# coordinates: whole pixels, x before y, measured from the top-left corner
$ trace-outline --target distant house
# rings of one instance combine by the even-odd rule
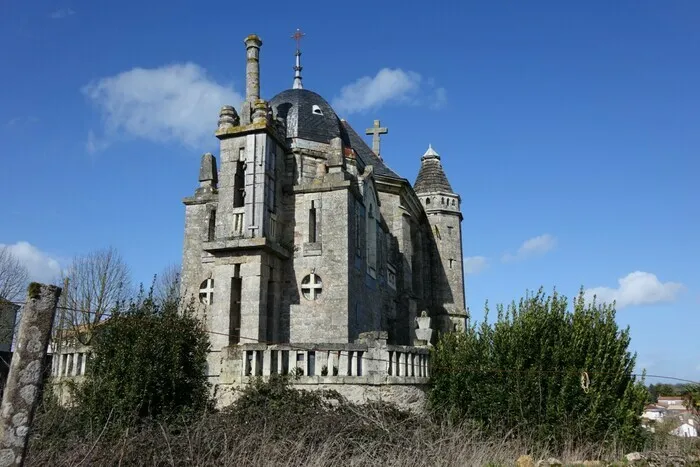
[[[698,418],[693,414],[687,413],[680,416],[680,425],[669,432],[673,435],[681,437],[698,437],[698,426],[699,422]]]
[[[700,425],[700,419],[697,414],[687,408],[685,399],[680,396],[660,396],[655,404],[650,404],[645,407],[642,416],[642,426],[652,432],[661,430],[675,436],[682,437],[698,437],[698,428]]]
[[[661,406],[667,409],[674,410],[685,410],[686,406],[685,405],[685,399],[681,396],[659,396],[657,401],[657,405]]]
[[[655,421],[663,419],[666,413],[666,408],[655,404],[651,404],[646,406],[642,415],[643,419],[651,421]]]

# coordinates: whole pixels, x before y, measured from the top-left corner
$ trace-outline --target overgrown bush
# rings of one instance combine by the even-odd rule
[[[200,321],[193,316],[189,308],[179,312],[178,302],[172,300],[154,301],[151,294],[145,298],[139,298],[123,311],[117,311],[95,331],[93,343],[93,357],[89,363],[84,382],[74,388],[74,399],[77,410],[85,422],[101,427],[110,420],[113,426],[130,425],[135,419],[172,417],[207,409],[211,405],[206,373],[206,358],[209,347],[208,336]]]
[[[568,311],[567,298],[555,293],[546,297],[541,289],[537,294],[528,296],[506,308],[498,306],[498,319],[494,324],[476,323],[463,333],[444,335],[433,352],[430,401],[433,411],[460,419],[468,418],[477,421],[486,431],[513,430],[555,445],[568,438],[579,439],[583,442],[613,441],[633,448],[643,440],[640,419],[646,396],[646,389],[632,376],[636,357],[628,351],[630,338],[628,329],[620,330],[615,320],[614,306],[586,303],[582,291],[573,304],[573,311]]]
[[[74,430],[76,424],[69,408],[47,405],[38,412],[30,443],[26,465],[79,465],[102,466],[127,465],[167,465],[178,466],[209,465],[242,467],[249,466],[268,466],[303,467],[348,465],[359,466],[434,466],[511,465],[521,454],[530,453],[536,460],[555,456],[568,463],[589,459],[619,460],[624,453],[616,446],[604,446],[571,438],[565,439],[559,445],[537,442],[526,436],[512,436],[506,433],[487,434],[468,423],[453,424],[446,420],[439,421],[427,414],[411,414],[382,403],[359,405],[349,403],[335,393],[292,390],[285,378],[274,378],[267,382],[258,380],[246,388],[233,406],[223,411],[204,412],[201,417],[171,418],[167,421],[143,420],[137,425],[125,426],[107,436],[102,436],[101,427],[93,431]],[[676,437],[665,437],[662,444],[648,444],[647,449],[685,455],[698,453],[697,443]]]

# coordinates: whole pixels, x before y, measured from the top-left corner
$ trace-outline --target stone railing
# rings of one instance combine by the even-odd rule
[[[53,354],[51,375],[57,379],[61,378],[79,376],[85,375],[86,367],[91,355],[89,352],[60,352],[62,353]]]
[[[222,362],[221,383],[243,383],[254,377],[266,378],[276,374],[294,376],[296,384],[427,384],[430,374],[428,348],[386,345],[385,333],[363,333],[357,343],[337,344],[244,344],[223,349]]]
[[[233,230],[232,232],[234,237],[241,236],[243,235],[245,226],[244,221],[244,207],[237,208],[233,208]]]

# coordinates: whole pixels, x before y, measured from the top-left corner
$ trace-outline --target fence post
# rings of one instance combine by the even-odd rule
[[[32,283],[28,287],[27,300],[20,321],[16,348],[13,356],[0,410],[0,467],[23,465],[28,440],[28,436],[41,391],[45,371],[46,355],[56,308],[62,290],[57,286]]]

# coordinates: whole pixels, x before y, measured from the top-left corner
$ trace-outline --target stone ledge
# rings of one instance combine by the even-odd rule
[[[274,254],[283,259],[287,259],[291,258],[291,253],[282,246],[266,237],[257,237],[253,238],[243,237],[237,238],[219,239],[211,241],[203,242],[202,247],[204,251],[215,255],[221,252],[237,249],[243,250],[248,249],[262,249]]]

